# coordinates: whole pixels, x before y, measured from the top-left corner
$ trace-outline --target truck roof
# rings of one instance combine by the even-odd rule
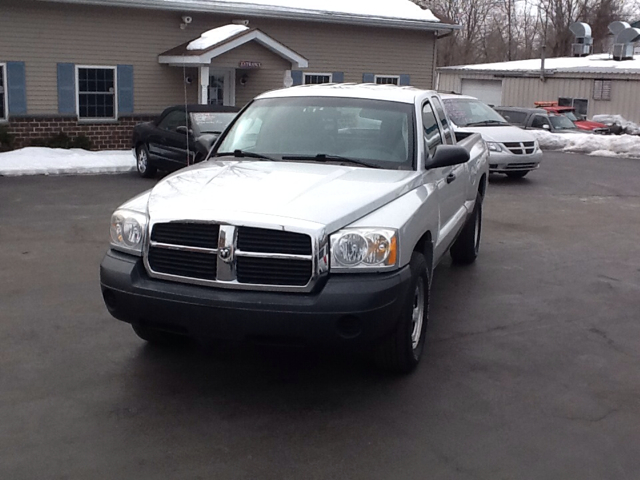
[[[355,98],[361,98],[414,104],[417,98],[429,93],[435,94],[435,91],[429,91],[407,86],[368,84],[359,84],[345,83],[343,84],[333,84],[305,85],[270,91],[262,94],[256,97],[257,99],[268,98],[302,97],[317,96]]]

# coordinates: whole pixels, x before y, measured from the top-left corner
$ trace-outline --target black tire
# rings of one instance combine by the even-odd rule
[[[150,178],[156,175],[158,169],[154,166],[149,165],[149,154],[146,145],[139,145],[136,149],[136,167],[139,175],[144,178]]]
[[[472,216],[468,220],[459,236],[450,249],[450,253],[454,263],[461,264],[470,264],[474,262],[478,256],[481,238],[482,222],[482,196],[478,192]]]
[[[382,369],[389,372],[406,374],[414,370],[418,364],[424,349],[425,335],[427,327],[429,312],[430,282],[429,272],[424,255],[418,252],[413,252],[410,265],[412,275],[410,288],[401,311],[394,331],[379,344],[375,352],[375,362]]]
[[[507,172],[506,175],[510,178],[518,179],[521,178],[523,178],[530,172],[526,171],[518,171],[516,172]]]
[[[140,325],[132,324],[132,327],[136,335],[143,340],[151,344],[156,345],[171,346],[185,343],[186,339],[184,336],[163,331]]]

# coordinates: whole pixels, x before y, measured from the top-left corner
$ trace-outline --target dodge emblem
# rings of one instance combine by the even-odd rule
[[[219,253],[218,254],[220,259],[226,263],[230,263],[232,260],[232,249],[229,247],[224,247],[219,249]]]

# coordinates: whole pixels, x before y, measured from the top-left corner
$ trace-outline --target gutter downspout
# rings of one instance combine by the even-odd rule
[[[540,79],[541,83],[546,81],[545,74],[545,59],[546,47],[544,44],[541,48],[541,64]]]

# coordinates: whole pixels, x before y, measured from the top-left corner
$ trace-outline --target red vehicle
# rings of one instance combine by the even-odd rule
[[[575,124],[578,129],[586,132],[601,133],[609,133],[609,127],[606,125],[598,122],[590,121],[583,117],[579,118],[576,114],[575,108],[571,106],[559,106],[558,102],[550,101],[546,102],[541,101],[539,102],[533,102],[537,108],[541,108],[551,113],[565,116]]]

